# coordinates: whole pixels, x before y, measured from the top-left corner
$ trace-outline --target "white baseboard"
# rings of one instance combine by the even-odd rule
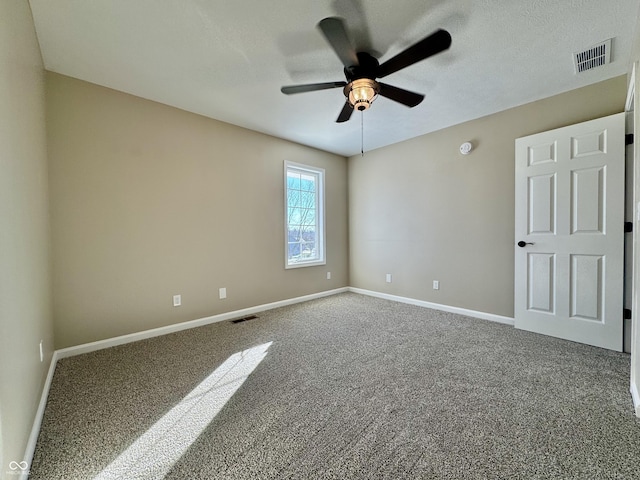
[[[36,412],[33,425],[29,436],[23,460],[27,463],[28,467],[30,467],[32,462],[35,449],[41,426],[50,388],[58,359],[57,351],[54,351],[49,366],[47,376],[44,383],[39,403]],[[27,480],[29,475],[29,468],[19,476],[19,480]]]
[[[270,303],[224,313],[189,321],[134,333],[74,346],[61,349],[56,351],[58,359],[69,357],[115,346],[155,337],[202,326],[245,316],[280,307],[308,301],[315,299],[346,292],[348,291],[348,287],[345,287],[336,289]]]
[[[632,398],[633,404],[635,411],[636,416],[640,418],[640,393],[637,386],[635,382],[631,382],[630,387],[630,391]]]
[[[514,326],[514,318],[494,314],[445,305],[399,296],[373,291],[353,287],[349,287],[348,291],[355,293],[376,297],[399,302],[458,314]]]

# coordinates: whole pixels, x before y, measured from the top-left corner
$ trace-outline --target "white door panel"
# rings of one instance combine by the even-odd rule
[[[622,347],[623,252],[624,228],[624,113],[522,138],[516,140],[516,208],[515,231],[516,241],[526,242],[524,247],[515,246],[515,324],[518,328],[620,351]]]

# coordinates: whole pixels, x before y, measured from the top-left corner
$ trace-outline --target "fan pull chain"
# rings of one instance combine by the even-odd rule
[[[363,158],[364,154],[364,132],[363,125],[364,111],[361,111],[361,155]]]

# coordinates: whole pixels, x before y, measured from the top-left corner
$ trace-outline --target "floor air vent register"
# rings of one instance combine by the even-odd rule
[[[235,323],[234,324],[243,322],[259,318],[257,315],[250,315],[248,316],[232,320],[231,319],[231,323]]]

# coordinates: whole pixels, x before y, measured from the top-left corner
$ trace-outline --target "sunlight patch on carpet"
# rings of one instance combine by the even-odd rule
[[[272,341],[234,354],[230,357],[120,455],[97,475],[93,480],[136,479],[162,479],[195,441],[226,403],[267,355],[267,351]]]

